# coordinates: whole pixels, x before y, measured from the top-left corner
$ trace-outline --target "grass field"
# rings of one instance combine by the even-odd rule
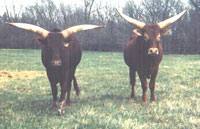
[[[136,83],[136,101],[129,99],[131,86],[129,85],[128,72],[128,68],[124,63],[122,53],[112,52],[84,52],[82,60],[77,70],[76,75],[81,91],[80,97],[76,97],[74,89],[72,93],[72,106],[66,108],[66,114],[63,116],[56,116],[57,113],[50,110],[52,97],[49,83],[46,76],[45,70],[41,63],[40,54],[40,50],[12,50],[0,49],[0,129],[53,129],[84,128],[88,129],[107,128],[120,128],[128,129],[132,128],[137,129],[161,129],[165,128],[174,129],[191,129],[200,128],[200,55],[165,55],[160,66],[158,77],[156,83],[155,93],[157,100],[155,103],[150,103],[149,100],[146,104],[142,104],[142,98],[141,100],[142,91],[138,77]],[[150,94],[148,89],[148,99]]]

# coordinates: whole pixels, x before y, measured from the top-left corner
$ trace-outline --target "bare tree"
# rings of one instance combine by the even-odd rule
[[[85,19],[85,23],[88,23],[90,21],[91,11],[92,13],[92,8],[94,4],[95,0],[84,0],[84,12],[85,16],[84,14]]]
[[[96,31],[94,30],[76,34],[78,38],[82,43],[83,49],[88,50],[115,51],[122,51],[124,46],[127,42],[132,33],[134,26],[128,23],[120,17],[114,8],[111,1],[107,1],[83,0],[83,5],[69,5],[62,3],[57,7],[53,0],[41,0],[40,4],[39,2],[32,5],[20,10],[20,11],[16,9],[15,5],[10,7],[5,4],[5,11],[1,17],[0,15],[0,48],[36,48],[40,47],[32,42],[36,35],[30,33],[23,30],[15,29],[9,27],[4,24],[4,22],[23,22],[37,25],[50,30],[56,27],[63,29],[74,25],[81,24],[100,24],[106,26],[106,28]],[[162,39],[163,44],[164,52],[169,53],[200,53],[200,39],[199,35],[200,31],[199,2],[200,4],[199,0],[190,0],[190,4],[192,7],[187,15],[183,19],[178,21],[169,28],[172,30],[172,35],[163,37]],[[143,0],[139,3],[136,3],[135,0],[128,0],[123,8],[123,12],[127,15],[131,17],[146,23],[153,24],[164,20],[182,11],[185,7],[182,2],[182,0],[166,0],[162,1],[156,0]]]
[[[193,5],[194,6],[196,10],[200,12],[200,0],[190,0],[191,5]]]

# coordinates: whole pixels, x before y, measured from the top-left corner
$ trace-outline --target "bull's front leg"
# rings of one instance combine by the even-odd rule
[[[66,99],[67,106],[70,106],[71,104],[70,96],[71,88],[72,84],[71,86],[72,80],[76,77],[74,76],[75,72],[75,68],[72,68],[69,74],[69,80],[68,78],[69,82],[68,80],[67,94],[67,101]]]
[[[155,85],[155,81],[157,76],[158,70],[158,68],[156,68],[153,73],[152,73],[150,82],[149,86],[151,94],[150,101],[152,102],[156,100],[155,97],[154,93]]]
[[[58,113],[59,115],[63,115],[65,112],[66,103],[68,107],[69,106],[71,105],[70,95],[71,89],[71,83],[74,77],[74,69],[72,69],[68,72],[67,73],[65,77],[62,81],[61,86],[61,94],[59,102],[59,106]],[[65,98],[67,92],[67,100],[65,104]]]
[[[147,99],[146,99],[147,85],[147,80],[145,76],[144,77],[144,73],[140,72],[138,72],[139,77],[141,81],[141,85],[143,90],[143,94],[142,97],[143,103],[146,103]]]
[[[129,70],[130,86],[131,84],[132,88],[131,93],[131,98],[136,99],[135,96],[135,80],[136,82],[135,77],[135,70],[134,69],[130,67]]]
[[[56,83],[51,83],[51,88],[53,97],[53,101],[52,108],[53,110],[57,108],[58,104],[57,103],[57,95],[58,91],[57,90]]]
[[[66,107],[65,100],[65,96],[67,91],[68,83],[67,84],[68,80],[69,79],[65,80],[62,82],[61,83],[61,94],[59,102],[58,115],[63,115],[65,112],[65,105]]]
[[[58,104],[57,103],[57,94],[58,92],[56,84],[58,83],[58,79],[57,81],[54,76],[52,75],[54,75],[54,71],[47,69],[47,74],[51,87],[52,94],[53,98],[53,103],[51,109],[54,109],[52,110],[57,109]]]

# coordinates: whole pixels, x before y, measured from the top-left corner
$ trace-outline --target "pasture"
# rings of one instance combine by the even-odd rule
[[[141,128],[145,129],[156,128],[160,129],[165,128],[175,129],[179,128],[200,128],[200,55],[165,55],[161,63],[156,83],[155,95],[157,99],[155,103],[149,103],[149,97],[150,93],[148,89],[148,101],[146,104],[142,104],[142,89],[137,75],[136,83],[136,101],[130,99],[131,88],[129,84],[128,72],[128,68],[124,63],[123,58],[123,54],[118,52],[83,52],[83,56],[81,62],[78,67],[76,73],[78,83],[80,87],[80,97],[76,96],[74,91],[72,88],[72,106],[66,108],[66,112],[64,116],[57,116],[57,112],[53,112],[50,110],[52,99],[50,86],[46,76],[45,70],[41,62],[40,50],[18,50],[0,49],[0,129],[14,129],[18,128],[23,129],[53,129],[84,128],[88,129],[103,128],[121,128],[128,129],[133,128],[137,129]]]

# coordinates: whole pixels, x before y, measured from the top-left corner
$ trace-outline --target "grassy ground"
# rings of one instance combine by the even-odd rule
[[[94,129],[99,128],[121,128],[128,129],[133,128],[137,129],[141,128],[145,129],[162,128],[178,129],[187,128],[200,128],[200,55],[165,55],[160,67],[156,85],[155,95],[157,99],[156,103],[150,103],[149,101],[143,105],[141,97],[142,91],[138,77],[137,76],[136,91],[136,101],[130,100],[130,89],[128,75],[128,68],[124,63],[122,53],[108,52],[84,52],[82,60],[77,70],[76,75],[81,91],[80,97],[77,97],[73,90],[72,97],[72,106],[66,108],[66,114],[63,116],[57,116],[56,113],[50,110],[52,96],[49,84],[43,67],[40,60],[40,50],[6,50],[0,49],[0,129],[14,129],[18,128],[23,129],[47,129],[78,128]],[[148,99],[149,97],[149,90],[148,92]]]

